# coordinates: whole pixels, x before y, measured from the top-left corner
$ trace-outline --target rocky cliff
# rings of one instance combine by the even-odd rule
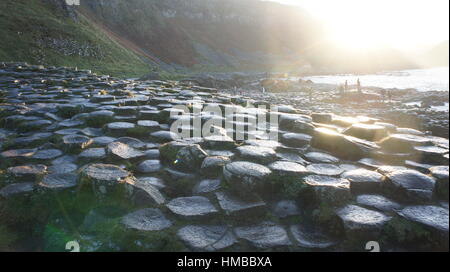
[[[166,1],[146,0],[84,0],[79,10],[97,21],[122,37],[129,40],[164,63],[180,65],[187,67],[203,66],[228,67],[270,67],[286,64],[300,64],[307,61],[305,51],[315,40],[318,36],[320,25],[303,10],[272,3],[268,3],[255,0],[170,0]]]

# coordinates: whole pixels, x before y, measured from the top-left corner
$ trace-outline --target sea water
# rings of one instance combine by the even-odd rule
[[[314,76],[303,78],[304,79],[313,81],[315,83],[338,84],[344,84],[347,79],[349,85],[354,85],[359,77],[362,86],[369,87],[391,88],[404,89],[415,89],[418,91],[449,91],[449,67],[438,67],[437,68],[421,69],[396,71],[382,72],[374,74],[360,75],[334,75]]]

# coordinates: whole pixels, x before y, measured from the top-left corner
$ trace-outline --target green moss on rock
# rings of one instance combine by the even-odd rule
[[[410,247],[418,249],[425,247],[429,247],[431,249],[437,246],[439,242],[434,240],[431,232],[426,229],[422,226],[418,224],[404,219],[400,217],[395,217],[387,224],[383,232],[384,239]]]

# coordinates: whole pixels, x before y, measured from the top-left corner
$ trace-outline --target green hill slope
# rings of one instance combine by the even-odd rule
[[[143,58],[109,38],[106,34],[91,23],[82,15],[53,4],[48,0],[0,0],[0,61],[22,61],[36,64],[77,67],[81,69],[90,69],[96,72],[115,76],[128,77],[140,76],[156,69]]]

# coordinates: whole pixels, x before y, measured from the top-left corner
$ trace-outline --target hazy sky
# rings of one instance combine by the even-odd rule
[[[331,31],[331,38],[344,46],[357,47],[368,47],[382,45],[387,45],[402,48],[414,47],[420,45],[434,43],[449,39],[449,0],[267,0],[288,4],[299,5],[326,23]]]

